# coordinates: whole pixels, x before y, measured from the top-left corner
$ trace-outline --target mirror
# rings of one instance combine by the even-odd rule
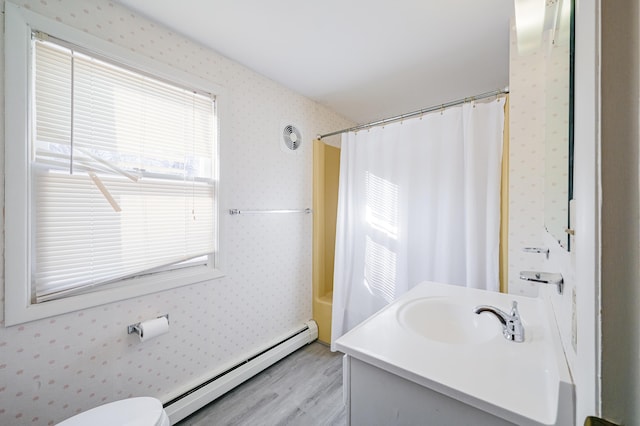
[[[558,7],[552,15],[554,31],[549,31],[546,35],[547,50],[546,55],[545,109],[545,191],[544,222],[547,230],[566,250],[570,250],[570,240],[567,231],[570,227],[569,218],[569,202],[573,196],[573,75],[574,35],[573,0],[559,0],[555,2],[548,2],[548,7]]]

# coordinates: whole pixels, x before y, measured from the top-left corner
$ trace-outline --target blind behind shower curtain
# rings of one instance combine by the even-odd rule
[[[497,291],[499,287],[498,257],[499,247],[501,161],[504,120],[504,97],[488,102],[468,103],[413,119],[367,130],[343,135],[342,141],[335,256],[333,309],[332,316],[332,346],[336,339],[421,281],[428,280]]]

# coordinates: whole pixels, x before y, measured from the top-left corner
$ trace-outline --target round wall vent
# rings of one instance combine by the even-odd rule
[[[293,151],[297,150],[300,146],[302,142],[302,134],[300,130],[296,126],[288,124],[283,127],[282,134],[282,139],[284,146],[288,149]]]

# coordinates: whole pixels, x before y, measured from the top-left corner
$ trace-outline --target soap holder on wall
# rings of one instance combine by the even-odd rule
[[[557,287],[558,294],[563,294],[563,290],[564,284],[563,276],[559,273],[540,272],[534,271],[521,271],[519,277],[520,279],[533,282],[556,285]]]
[[[550,252],[549,248],[540,247],[525,247],[521,250],[526,253],[536,253],[545,254],[545,255],[548,260]]]

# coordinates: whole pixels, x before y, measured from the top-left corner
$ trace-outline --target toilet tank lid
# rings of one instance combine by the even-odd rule
[[[155,398],[149,397],[136,397],[113,402],[102,405],[81,413],[66,420],[56,426],[79,426],[83,425],[102,426],[112,425],[135,426],[156,426],[161,419],[164,411],[161,402]]]

